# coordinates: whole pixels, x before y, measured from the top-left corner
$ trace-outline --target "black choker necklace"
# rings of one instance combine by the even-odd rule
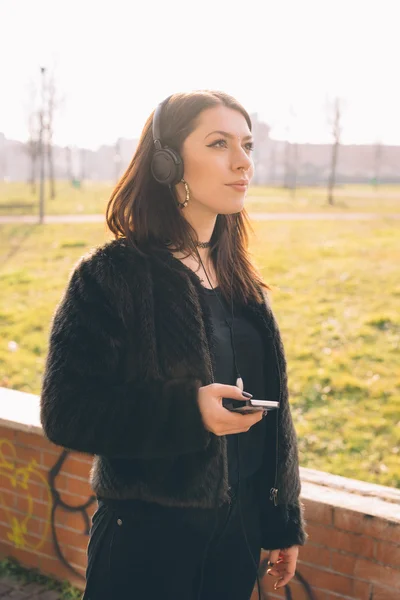
[[[196,247],[207,248],[211,247],[211,241],[207,242],[195,242]],[[173,245],[172,244],[172,242],[170,240],[166,240],[165,242],[167,246]]]

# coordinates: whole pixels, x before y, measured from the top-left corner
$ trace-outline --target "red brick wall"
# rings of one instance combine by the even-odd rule
[[[19,431],[0,426],[0,555],[15,557],[28,567],[37,567],[44,573],[68,580],[82,588],[84,584],[88,530],[85,513],[89,523],[96,506],[88,480],[92,457],[71,452],[63,454],[63,450],[53,445],[38,434]],[[377,517],[303,498],[309,541],[300,550],[296,576],[289,584],[294,600],[398,600],[400,596],[400,524]],[[273,591],[273,579],[266,575],[261,580],[265,598],[285,598],[284,591]],[[64,459],[52,485],[51,473],[60,457]],[[56,541],[67,564],[63,564],[56,548]],[[257,593],[253,593],[253,600],[257,600]],[[307,591],[307,586],[312,590],[312,596]],[[60,501],[68,506],[63,507]]]
[[[68,579],[76,585],[83,586],[86,562],[86,552],[88,541],[88,528],[85,519],[85,512],[89,523],[96,506],[95,500],[85,509],[78,508],[88,503],[94,494],[87,482],[91,465],[91,456],[74,453],[67,453],[57,476],[51,484],[50,471],[63,453],[62,449],[51,444],[41,435],[0,427],[0,555],[16,557],[23,565],[38,568],[44,573],[53,575],[61,579]],[[56,549],[56,539],[59,544],[61,554],[71,568],[64,565]],[[59,501],[65,503],[71,510],[61,505]],[[55,536],[51,530],[54,524]]]
[[[347,599],[366,600],[400,600],[400,524],[346,509],[303,499],[309,537],[307,544],[300,549],[297,565],[297,571],[306,581],[312,589],[313,596],[307,594],[305,586],[300,583],[300,578],[296,577],[289,584],[295,600],[343,600]],[[267,574],[263,580],[263,588],[268,598],[285,598],[284,592],[273,591],[273,582]],[[254,592],[252,600],[256,600],[258,596]]]

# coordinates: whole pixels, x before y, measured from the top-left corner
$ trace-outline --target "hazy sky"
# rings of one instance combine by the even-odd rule
[[[30,84],[39,80],[39,66],[56,67],[59,94],[64,96],[64,103],[57,116],[55,141],[61,144],[75,144],[95,148],[102,143],[113,143],[119,137],[138,137],[148,115],[158,102],[175,91],[209,88],[221,89],[235,95],[250,112],[256,112],[273,126],[272,136],[283,138],[290,124],[290,138],[309,142],[330,141],[326,110],[326,98],[339,95],[345,99],[342,139],[346,142],[374,142],[378,139],[385,143],[400,144],[399,20],[400,0],[204,0],[193,2],[186,0],[139,1],[135,0],[0,0],[0,130],[8,137],[26,140]]]

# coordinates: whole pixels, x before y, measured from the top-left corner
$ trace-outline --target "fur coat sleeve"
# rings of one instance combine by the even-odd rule
[[[296,545],[305,545],[307,538],[304,510],[304,506],[301,501],[300,493],[301,487],[284,502],[276,505],[270,498],[270,490],[274,475],[274,466],[273,461],[269,461],[269,457],[273,456],[276,439],[275,434],[275,422],[273,418],[277,415],[270,414],[267,418],[267,429],[264,464],[262,469],[256,474],[255,481],[258,492],[258,496],[260,503],[260,526],[262,547],[266,550],[271,550],[279,548],[286,548]]]
[[[48,353],[42,385],[40,416],[45,435],[55,444],[81,452],[124,458],[164,458],[204,450],[209,443],[211,434],[204,427],[197,401],[198,388],[202,385],[200,380],[187,378],[164,380],[136,380],[134,372],[127,382],[123,374],[124,355],[127,351],[128,337],[124,320],[128,307],[120,305],[119,284],[126,286],[126,282],[105,259],[95,255],[81,260],[73,272],[63,298],[56,311],[51,328]]]

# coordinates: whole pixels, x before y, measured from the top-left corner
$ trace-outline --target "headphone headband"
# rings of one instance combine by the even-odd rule
[[[153,118],[152,129],[154,145],[155,145],[157,150],[161,149],[162,147],[161,137],[160,124],[162,111],[164,107],[172,96],[170,95],[156,107]],[[159,143],[159,148],[157,143],[157,142]]]

